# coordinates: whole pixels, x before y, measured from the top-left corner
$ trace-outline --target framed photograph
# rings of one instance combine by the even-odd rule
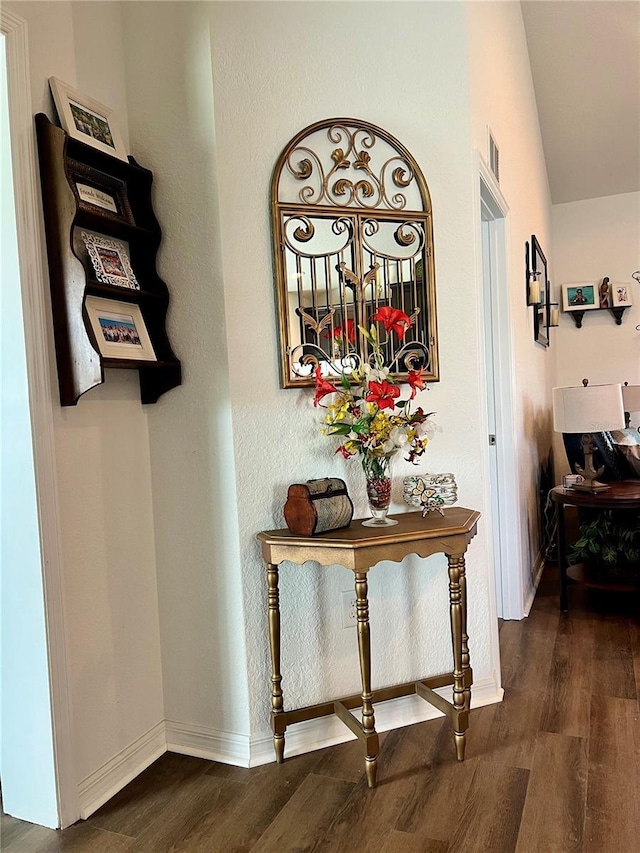
[[[49,82],[61,125],[69,136],[128,163],[126,151],[118,129],[113,117],[113,110],[107,106],[84,94],[55,77],[50,77]]]
[[[82,231],[81,236],[98,281],[115,286],[133,289],[140,289],[140,286],[131,267],[128,244],[124,241],[87,231]]]
[[[528,303],[534,306],[534,340],[545,347],[549,347],[549,334],[550,316],[549,312],[550,294],[550,285],[547,275],[547,265],[546,258],[535,235],[532,235],[529,257],[529,265],[527,271],[527,291],[529,295]]]
[[[79,208],[110,220],[134,226],[135,222],[128,200],[126,183],[76,160],[67,159],[67,167],[71,177],[72,186]]]
[[[91,296],[87,296],[85,302],[86,310],[100,354],[104,357],[128,360],[132,359],[150,361],[157,361],[156,356],[148,334],[140,308],[137,304]]]
[[[598,309],[600,306],[600,297],[599,288],[596,283],[570,283],[562,285],[563,301],[563,309],[565,312],[570,311],[580,311]]]
[[[632,295],[630,283],[611,283],[610,287],[612,295],[612,303],[613,307],[626,307],[632,305]]]
[[[609,278],[605,276],[598,288],[599,302],[599,308],[612,308],[612,297],[611,286]]]

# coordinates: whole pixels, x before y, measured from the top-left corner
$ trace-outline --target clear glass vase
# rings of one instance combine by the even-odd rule
[[[362,460],[362,465],[366,480],[367,496],[372,517],[362,522],[363,526],[391,526],[397,524],[397,521],[387,518],[388,511],[391,499],[391,456],[377,456],[363,455]]]

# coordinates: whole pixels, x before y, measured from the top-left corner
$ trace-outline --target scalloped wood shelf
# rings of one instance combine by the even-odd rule
[[[169,302],[168,288],[156,271],[156,257],[161,241],[161,231],[151,205],[152,172],[138,165],[131,156],[128,164],[69,137],[65,131],[52,124],[44,113],[35,116],[38,144],[52,304],[53,322],[61,406],[75,406],[81,395],[105,381],[104,368],[135,369],[139,371],[142,403],[155,403],[161,395],[181,384],[181,364],[172,351],[166,332],[166,318]],[[140,308],[158,360],[150,362],[102,357],[96,349],[89,323],[85,321],[85,299],[88,294],[136,303]],[[140,290],[117,287],[97,282],[90,262],[79,249],[81,242],[78,232],[81,227],[129,242],[131,265],[141,286]],[[135,225],[81,207],[73,186],[73,179],[69,161],[75,161],[124,182]]]

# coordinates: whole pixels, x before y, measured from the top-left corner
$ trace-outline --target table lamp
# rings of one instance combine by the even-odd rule
[[[582,386],[552,388],[553,406],[554,430],[563,433],[581,434],[584,457],[584,469],[576,464],[576,470],[584,479],[582,483],[575,484],[572,488],[592,492],[599,492],[610,488],[607,484],[598,482],[597,477],[603,473],[605,467],[595,470],[593,463],[593,453],[595,449],[592,433],[623,429],[625,422],[621,384],[588,386],[588,380],[584,379]]]
[[[632,412],[640,412],[640,385],[629,386],[626,382],[622,387],[622,392],[624,408],[625,422],[626,428],[629,428],[630,424],[630,416]]]

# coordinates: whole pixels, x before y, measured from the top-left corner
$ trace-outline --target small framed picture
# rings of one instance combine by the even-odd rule
[[[82,231],[81,236],[98,281],[115,286],[140,290],[140,286],[131,267],[128,244],[124,241],[91,232]]]
[[[113,117],[113,110],[107,106],[84,94],[55,77],[50,77],[49,82],[57,111],[62,126],[69,136],[128,163],[126,150]]]
[[[610,279],[606,276],[602,281],[598,288],[599,296],[599,308],[612,308],[612,297]]]
[[[613,307],[626,307],[632,305],[632,297],[631,288],[628,283],[611,283],[610,287],[612,295],[612,301]]]
[[[128,360],[132,359],[150,361],[157,361],[156,356],[148,334],[140,308],[137,304],[91,296],[87,296],[85,302],[86,310],[100,354],[104,357]]]
[[[72,181],[72,187],[77,198],[79,208],[110,220],[134,226],[135,222],[129,203],[126,183],[107,174],[78,161],[67,159],[67,165]]]
[[[580,311],[596,309],[600,308],[600,298],[597,285],[594,283],[573,283],[562,285],[563,299],[563,311]]]

